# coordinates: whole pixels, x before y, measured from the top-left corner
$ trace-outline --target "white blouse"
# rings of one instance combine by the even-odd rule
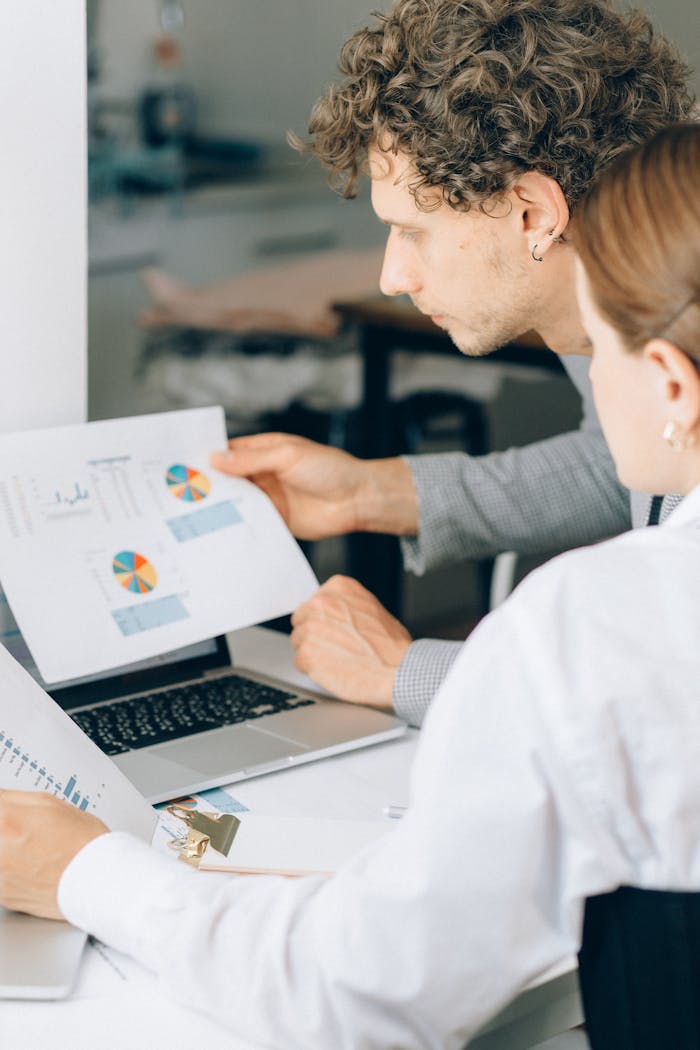
[[[563,555],[529,576],[508,601],[481,623],[465,645],[426,719],[413,772],[410,810],[392,833],[329,879],[202,877],[120,833],[100,837],[79,853],[62,876],[58,901],[68,919],[158,971],[171,990],[254,1042],[287,1050],[310,1047],[356,1050],[399,1048],[458,1048],[527,983],[578,950],[584,899],[626,884],[652,888],[700,889],[700,487],[660,527],[638,530],[597,546]]]

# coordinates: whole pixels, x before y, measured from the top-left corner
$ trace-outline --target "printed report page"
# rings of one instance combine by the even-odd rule
[[[250,482],[219,473],[208,465],[210,452],[226,446],[224,415],[219,407],[142,416],[0,436],[0,583],[43,680],[50,684],[115,668],[290,612],[314,593],[318,585],[311,568],[268,497]]]
[[[100,751],[4,648],[0,645],[0,788],[29,791],[45,791],[99,817],[113,830],[125,830],[150,842],[156,824],[156,816],[152,808],[109,758]]]

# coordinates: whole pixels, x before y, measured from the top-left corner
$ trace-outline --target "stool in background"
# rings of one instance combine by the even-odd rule
[[[406,450],[397,445],[394,414],[391,408],[392,360],[397,353],[448,355],[454,357],[459,354],[448,335],[414,307],[401,299],[375,297],[335,302],[334,309],[357,333],[363,365],[363,390],[361,414],[361,453],[368,458],[392,456]],[[402,567],[398,542],[392,537],[365,534],[353,538],[351,545],[351,574],[358,579],[393,613],[401,618],[401,595]],[[525,334],[513,344],[502,347],[489,356],[489,362],[508,365],[522,365],[561,373],[562,366],[557,356],[547,349],[539,336],[532,332]],[[483,612],[489,608],[492,561],[485,561],[480,572]],[[467,377],[470,367],[482,359],[463,357],[461,363]],[[488,442],[486,438],[480,450],[463,449],[471,452],[488,451]],[[479,428],[480,423],[470,423],[465,426]],[[484,420],[483,406],[479,406],[478,411]],[[472,407],[465,400],[464,409]]]

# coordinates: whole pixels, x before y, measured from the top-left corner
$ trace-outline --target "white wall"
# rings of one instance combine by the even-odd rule
[[[99,51],[99,63],[100,83],[106,95],[119,98],[131,98],[139,92],[152,69],[151,43],[159,31],[157,0],[97,0],[97,40]]]
[[[389,0],[217,0],[182,0],[189,30],[186,42],[186,52],[193,86],[201,103],[202,116],[208,132],[224,134],[256,134],[268,140],[282,139],[290,127],[305,133],[310,108],[337,71],[337,58],[342,44],[353,31],[369,22],[369,12],[389,7]]]
[[[0,157],[0,394],[0,430],[10,430],[82,420],[86,411],[86,260],[85,14],[82,0],[21,0],[21,4],[5,1],[0,26],[0,119],[2,150]]]
[[[647,11],[658,28],[675,43],[693,68],[692,83],[696,92],[700,95],[700,3],[696,0],[637,0],[636,5]]]
[[[389,0],[181,0],[185,15],[183,38],[186,75],[197,93],[202,132],[224,136],[247,135],[280,142],[289,127],[304,132],[311,104],[321,93],[325,83],[335,75],[337,55],[344,40],[356,28],[367,23],[369,11],[390,7]],[[158,29],[156,0],[99,0],[98,36],[102,50],[101,93],[110,97],[134,98],[153,69],[150,44]],[[700,3],[696,0],[635,0],[653,16],[656,25],[678,44],[695,68],[695,87],[700,91]]]
[[[247,132],[269,138],[282,137],[289,127],[304,133],[310,107],[336,73],[337,58],[344,40],[356,29],[370,22],[369,13],[390,8],[390,0],[237,0],[182,0],[186,21],[185,49],[191,80],[199,98],[207,131],[225,133]],[[694,87],[700,92],[700,0],[630,0],[629,6],[639,6],[648,11],[657,27],[676,43],[695,69]],[[104,7],[116,0],[102,0]]]
[[[335,71],[340,46],[353,30],[368,22],[368,12],[389,6],[387,0],[181,0],[186,20],[183,31],[184,73],[196,92],[202,132],[224,136],[246,135],[267,141],[282,141],[290,126],[304,132],[309,109]],[[99,0],[97,30],[100,53],[100,96],[110,98],[134,98],[153,71],[152,41],[158,31],[157,0]]]

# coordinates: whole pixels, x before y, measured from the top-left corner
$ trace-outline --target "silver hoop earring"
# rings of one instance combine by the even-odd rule
[[[543,262],[543,257],[539,256],[539,257],[534,254],[538,246],[536,242],[531,251],[531,256],[534,261],[539,263]]]
[[[694,436],[683,432],[680,426],[676,421],[670,420],[665,425],[662,434],[662,436],[672,450],[678,452],[685,451],[693,445],[695,440]]]
[[[561,237],[557,235],[556,237],[554,234],[554,230],[552,230],[548,232],[548,236],[554,244],[559,243],[561,239]]]

